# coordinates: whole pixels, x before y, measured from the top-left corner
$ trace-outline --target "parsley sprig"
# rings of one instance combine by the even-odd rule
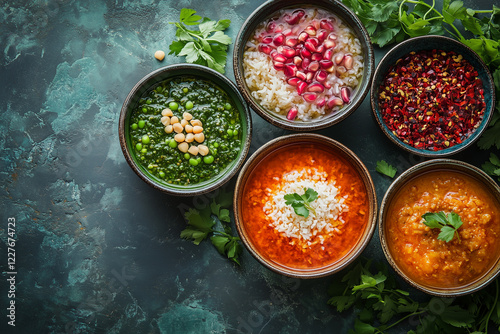
[[[397,172],[397,169],[383,160],[381,160],[376,162],[376,171],[393,179]]]
[[[183,8],[180,13],[180,22],[169,22],[177,27],[176,33],[177,41],[173,41],[170,46],[170,54],[174,54],[178,56],[186,56],[186,62],[204,65],[209,67],[221,73],[225,73],[225,68],[227,56],[227,48],[232,42],[231,38],[223,32],[230,25],[231,21],[227,19],[216,21],[196,15],[196,11],[192,9]],[[199,24],[199,30],[190,29],[186,26],[193,26]]]
[[[417,321],[415,329],[409,330],[407,334],[427,334],[431,333],[442,334],[470,333],[479,334],[488,333],[488,328],[492,321],[498,328],[500,324],[499,281],[473,294],[456,298],[444,298],[432,297],[424,302],[413,299],[410,293],[399,288],[397,282],[389,275],[386,265],[380,265],[374,269],[371,261],[361,259],[340,279],[335,279],[328,291],[331,297],[327,303],[341,312],[351,309],[357,311],[353,329],[349,333],[362,334],[370,334],[387,333],[390,328],[394,329],[397,325],[409,323],[410,318],[413,323]]]
[[[241,238],[232,235],[232,230],[230,225],[231,221],[229,210],[232,204],[232,193],[222,192],[217,198],[213,200],[211,204],[203,207],[199,210],[191,208],[184,214],[187,221],[188,225],[180,234],[181,238],[185,239],[192,240],[195,245],[198,245],[209,236],[212,243],[221,255],[225,256],[230,260],[240,265],[239,256],[242,253]]]
[[[459,239],[458,229],[462,226],[463,222],[458,214],[452,211],[447,216],[443,211],[436,213],[428,212],[421,217],[424,219],[423,223],[427,226],[431,228],[439,228],[440,232],[437,238],[446,242],[450,242],[455,236]]]
[[[285,204],[293,207],[295,214],[308,218],[310,210],[315,216],[316,214],[315,210],[310,203],[317,199],[318,193],[314,189],[310,188],[304,188],[304,194],[300,195],[296,193],[284,195],[284,199],[286,200]]]

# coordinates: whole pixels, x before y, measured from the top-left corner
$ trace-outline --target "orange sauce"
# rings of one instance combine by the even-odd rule
[[[343,258],[356,244],[363,234],[369,218],[369,208],[367,191],[365,185],[357,171],[345,159],[330,151],[310,145],[300,144],[286,146],[268,155],[251,173],[243,190],[242,216],[245,228],[252,243],[263,256],[281,265],[297,269],[307,269],[320,268],[333,263]],[[342,227],[330,232],[323,231],[312,237],[309,244],[295,237],[287,237],[272,226],[264,208],[270,197],[269,190],[276,186],[277,180],[282,180],[282,176],[290,171],[312,169],[327,173],[327,181],[335,181],[335,187],[339,189],[338,196],[347,196],[344,203],[349,207],[348,212],[342,212],[341,217],[345,222]]]
[[[405,274],[414,280],[427,286],[443,288],[461,286],[471,283],[482,276],[498,260],[500,248],[500,205],[488,191],[485,186],[475,179],[462,173],[453,171],[440,171],[428,173],[411,180],[398,192],[387,213],[386,222],[387,243],[394,260]],[[463,224],[458,230],[459,236],[448,243],[437,239],[440,229],[432,229],[423,224],[422,215],[428,212],[441,212],[447,213],[454,211],[460,216]]]

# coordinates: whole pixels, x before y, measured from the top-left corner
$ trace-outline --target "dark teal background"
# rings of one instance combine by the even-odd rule
[[[332,277],[310,280],[290,279],[266,270],[245,251],[239,268],[222,257],[208,241],[197,246],[178,237],[185,224],[182,213],[189,207],[199,207],[215,194],[191,198],[171,197],[151,188],[138,178],[126,163],[119,146],[117,130],[120,108],[129,91],[138,80],[151,71],[165,65],[183,62],[183,58],[168,56],[160,63],[153,56],[159,48],[167,52],[176,28],[167,22],[176,21],[183,6],[213,19],[229,19],[233,22],[227,32],[234,40],[243,21],[262,2],[238,0],[217,1],[101,0],[94,1],[74,0],[7,1],[0,3],[0,271],[0,333],[346,333],[353,325],[353,313],[340,314],[326,304],[328,285],[333,281]],[[424,159],[401,151],[384,136],[374,120],[367,96],[361,107],[342,123],[318,132],[342,142],[358,155],[373,176],[379,203],[392,180],[375,172],[376,161],[383,159],[403,171]],[[7,326],[7,218],[16,219],[16,327]],[[271,139],[291,132],[272,127],[252,111],[254,130],[250,154]],[[480,166],[489,155],[474,146],[453,157]],[[376,232],[363,256],[386,263]],[[491,9],[491,1],[465,1],[466,6],[481,9]],[[234,81],[230,47],[226,75]],[[407,320],[392,333],[406,332],[413,324]],[[375,48],[377,62],[388,49]],[[417,293],[402,283],[417,299],[429,298]],[[226,188],[232,190],[235,180]]]

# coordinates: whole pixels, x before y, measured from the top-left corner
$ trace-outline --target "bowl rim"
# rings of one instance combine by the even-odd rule
[[[125,159],[134,172],[138,176],[146,183],[154,188],[167,194],[186,197],[204,194],[212,191],[222,186],[226,183],[239,171],[245,160],[250,148],[252,133],[252,124],[251,115],[248,106],[236,86],[230,79],[218,72],[208,67],[201,65],[185,63],[167,65],[152,71],[141,78],[133,87],[125,99],[120,112],[118,126],[120,146]],[[171,187],[166,183],[161,183],[153,177],[143,172],[137,164],[128,148],[128,132],[126,128],[126,122],[131,113],[129,110],[136,94],[143,94],[142,89],[146,90],[156,83],[176,77],[185,76],[189,76],[198,77],[211,83],[219,87],[230,96],[236,97],[232,98],[238,106],[238,111],[242,119],[242,123],[246,128],[246,136],[242,138],[241,149],[236,159],[231,162],[220,174],[215,177],[187,188],[180,186]],[[159,77],[165,73],[165,77],[154,81],[154,77]],[[181,73],[186,70],[191,72],[187,73]],[[173,73],[171,76],[167,73]]]
[[[252,12],[243,23],[237,35],[233,52],[233,70],[236,83],[246,101],[259,116],[271,124],[286,130],[298,131],[303,132],[324,129],[339,123],[356,111],[363,102],[369,91],[374,72],[375,64],[374,52],[370,37],[365,27],[361,21],[352,10],[339,1],[335,0],[316,0],[308,2],[301,0],[268,0]],[[331,115],[314,122],[289,121],[285,118],[273,114],[260,106],[248,92],[243,74],[242,62],[237,61],[243,55],[245,45],[247,40],[242,40],[245,34],[248,34],[248,27],[258,23],[252,22],[260,16],[268,17],[273,13],[264,14],[280,2],[284,2],[284,7],[280,7],[276,10],[304,5],[311,6],[320,6],[333,12],[342,18],[354,30],[359,29],[361,35],[356,34],[362,46],[366,51],[367,56],[364,62],[363,76],[358,87],[358,91],[355,97],[347,107],[342,109],[337,115]],[[340,14],[336,12],[334,10],[339,10]]]
[[[327,276],[338,272],[347,267],[360,256],[372,239],[377,223],[378,205],[375,187],[369,171],[360,159],[349,149],[341,143],[333,139],[320,134],[310,133],[302,133],[300,134],[291,134],[278,137],[270,141],[255,151],[242,168],[236,182],[233,200],[233,212],[237,230],[243,244],[252,256],[266,268],[279,274],[294,278],[309,279]],[[240,202],[244,200],[241,196],[246,182],[256,166],[271,153],[286,145],[295,145],[302,142],[315,143],[321,143],[325,147],[332,150],[347,161],[357,172],[365,185],[368,199],[369,213],[367,224],[363,233],[355,246],[344,257],[333,263],[326,266],[309,270],[295,269],[275,264],[261,257],[250,240],[244,227]]]
[[[446,157],[456,154],[468,148],[479,139],[481,135],[486,129],[493,115],[493,111],[495,108],[495,90],[493,89],[488,91],[491,96],[491,106],[485,110],[485,116],[481,122],[479,127],[468,137],[462,143],[443,150],[435,151],[431,151],[419,149],[404,143],[392,134],[381,117],[378,105],[377,97],[379,86],[375,87],[379,78],[384,75],[382,67],[390,67],[392,63],[388,65],[389,60],[394,54],[398,54],[401,50],[413,50],[412,44],[421,40],[429,40],[431,39],[453,44],[457,50],[464,49],[470,56],[465,59],[472,59],[480,65],[486,76],[487,83],[483,83],[483,87],[489,86],[494,88],[494,82],[490,70],[478,54],[468,46],[450,37],[437,35],[425,35],[408,39],[397,44],[388,51],[381,59],[375,69],[370,88],[370,102],[373,115],[383,133],[395,144],[400,148],[410,153],[429,158]],[[403,55],[408,53],[411,51],[406,51]],[[428,50],[423,47],[421,50]]]
[[[493,195],[500,204],[500,186],[493,179],[480,169],[468,163],[462,161],[446,158],[440,158],[422,162],[411,167],[396,178],[391,184],[387,190],[383,198],[379,209],[378,224],[378,230],[381,247],[386,258],[393,270],[405,281],[416,289],[431,295],[441,297],[457,297],[475,292],[485,287],[497,278],[500,273],[500,254],[489,270],[476,280],[460,287],[447,288],[429,287],[418,283],[408,276],[404,272],[397,264],[391,254],[388,244],[387,236],[385,232],[385,217],[394,197],[403,186],[420,175],[437,170],[445,171],[450,170],[463,173],[482,183]]]

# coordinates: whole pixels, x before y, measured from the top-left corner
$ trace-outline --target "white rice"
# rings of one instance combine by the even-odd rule
[[[269,225],[273,227],[284,236],[296,239],[291,241],[292,244],[302,244],[306,247],[319,242],[322,244],[326,236],[338,233],[340,234],[342,227],[345,223],[341,214],[349,210],[348,206],[344,203],[347,196],[342,197],[338,189],[335,185],[335,181],[327,181],[327,172],[320,172],[314,168],[309,168],[298,171],[294,170],[283,175],[280,182],[276,182],[276,189],[266,189],[267,200],[263,208],[269,222]],[[295,193],[302,195],[307,188],[313,188],[318,194],[318,198],[310,203],[311,207],[315,210],[315,214],[311,212],[307,218],[297,215],[291,205],[286,205],[284,195]]]

